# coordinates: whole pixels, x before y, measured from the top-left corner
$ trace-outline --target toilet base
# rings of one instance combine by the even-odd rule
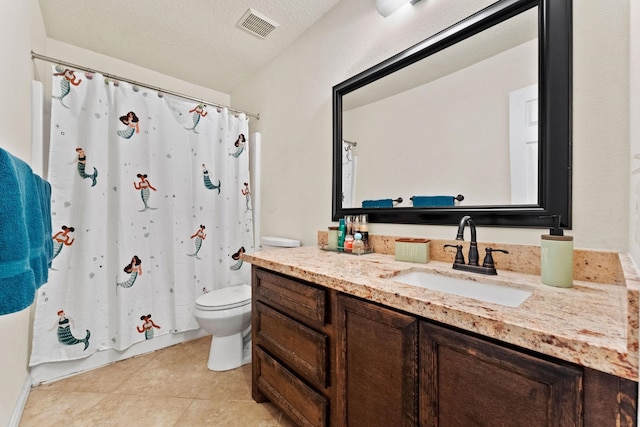
[[[248,344],[249,352],[246,351],[247,346],[242,333],[222,337],[218,336],[212,336],[211,345],[207,365],[208,369],[214,371],[224,371],[231,370],[251,362],[250,339]]]

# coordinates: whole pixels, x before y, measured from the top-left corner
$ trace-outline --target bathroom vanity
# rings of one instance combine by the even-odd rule
[[[426,426],[479,425],[584,426],[635,425],[638,383],[638,281],[630,263],[623,256],[611,273],[595,272],[593,278],[610,277],[602,283],[578,279],[570,290],[542,286],[539,275],[503,270],[493,279],[498,284],[527,290],[531,294],[516,308],[397,282],[394,278],[405,271],[427,271],[435,275],[456,276],[470,281],[485,280],[463,272],[453,272],[450,263],[436,260],[424,265],[395,261],[392,255],[376,253],[360,256],[328,252],[311,246],[293,249],[245,254],[245,260],[253,264],[253,398],[259,402],[270,400],[300,426]]]

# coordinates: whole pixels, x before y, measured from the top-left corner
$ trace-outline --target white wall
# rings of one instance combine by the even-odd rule
[[[223,105],[230,105],[230,95],[184,81],[139,66],[55,40],[47,38],[46,52],[37,52],[51,57],[82,66],[101,71],[146,84],[153,87],[157,87]],[[50,68],[45,68],[44,73],[41,78],[46,88],[45,93],[50,94],[51,75]],[[43,63],[48,67],[56,64]]]
[[[640,265],[640,120],[640,79],[640,2],[632,1],[630,7],[630,46],[629,50],[630,64],[630,118],[630,141],[631,171],[638,170],[638,172],[632,173],[630,183],[630,216],[629,239],[629,251],[636,265]],[[636,159],[634,155],[639,155]]]
[[[317,231],[330,225],[331,207],[331,173],[332,121],[331,90],[334,85],[427,37],[491,3],[487,0],[456,2],[445,0],[422,1],[385,19],[378,14],[372,0],[342,0],[317,23],[263,70],[231,93],[234,107],[259,112],[262,118],[254,129],[262,132],[263,148],[263,211],[261,224],[264,235],[282,235],[300,238],[305,245],[315,245]],[[573,1],[574,17],[574,109],[573,232],[576,247],[626,251],[628,236],[628,151],[629,109],[628,102],[629,54],[627,45],[629,0]],[[372,224],[369,232],[379,234],[455,238],[455,226],[439,226]],[[478,233],[481,240],[527,244],[539,244],[541,229],[482,228]]]
[[[30,50],[44,44],[44,27],[39,12],[38,0],[18,1],[2,0],[0,4],[2,11],[0,15],[0,60],[4,64],[0,69],[0,79],[3,83],[2,97],[0,97],[0,146],[11,153],[27,162],[31,161],[30,95],[31,89],[32,69],[30,57]],[[0,335],[3,341],[0,352],[0,426],[9,424],[28,378],[27,364],[30,344],[30,320],[31,308],[16,313],[0,316]]]

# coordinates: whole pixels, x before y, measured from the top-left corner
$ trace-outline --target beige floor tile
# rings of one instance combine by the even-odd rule
[[[77,375],[47,384],[40,386],[39,389],[48,390],[73,391],[84,392],[109,393],[113,392],[120,384],[141,370],[149,361],[153,360],[153,354],[150,354],[131,358],[121,361]]]
[[[241,427],[277,427],[280,414],[279,410],[269,403],[261,404],[251,401],[226,401],[204,400],[195,400],[174,426],[179,427],[208,426]]]
[[[241,400],[252,401],[251,394],[251,364],[233,370],[221,372],[215,372],[211,371],[207,376],[207,380],[203,382],[203,386],[195,397],[199,399],[224,400]]]
[[[152,396],[179,397],[192,399],[196,397],[199,391],[205,383],[206,379],[202,373],[187,366],[164,365],[153,368],[148,367],[132,375],[115,389],[113,393],[135,396],[147,395]]]
[[[146,395],[132,396],[110,394],[93,406],[77,414],[77,418],[67,425],[82,427],[93,426],[132,426],[169,427],[174,426],[191,403],[191,399],[179,398],[150,396]]]
[[[38,426],[36,427],[57,426],[65,426],[74,421],[80,419],[80,414],[88,408],[92,408],[105,398],[106,394],[61,391],[43,390],[35,389],[30,392],[21,420],[20,426],[25,427]]]

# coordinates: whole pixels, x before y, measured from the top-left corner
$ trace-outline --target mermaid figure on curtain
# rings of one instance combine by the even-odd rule
[[[77,169],[79,174],[81,178],[85,179],[90,178],[92,179],[92,188],[97,184],[97,179],[98,173],[97,168],[93,167],[94,171],[93,174],[86,174],[85,170],[86,166],[86,155],[82,147],[75,150],[78,154],[77,165]]]
[[[84,343],[84,347],[83,351],[87,349],[89,345],[90,332],[87,328],[86,335],[84,339],[78,339],[74,337],[71,331],[71,327],[73,323],[73,321],[70,317],[65,314],[64,310],[59,310],[57,313],[58,317],[57,326],[57,332],[58,340],[61,344],[66,345],[73,345],[81,343]]]
[[[230,269],[234,271],[238,270],[242,267],[243,263],[242,256],[245,252],[245,248],[241,247],[237,252],[232,255],[232,259],[237,261],[236,262],[236,263],[231,266]]]
[[[137,177],[141,180],[138,182],[134,182],[134,187],[136,190],[140,190],[141,194],[141,198],[144,205],[144,209],[140,210],[140,212],[147,210],[153,210],[158,209],[148,206],[148,202],[150,195],[150,190],[157,191],[151,184],[147,179],[147,174],[137,174]]]
[[[206,168],[205,164],[202,164],[203,170],[203,181],[206,188],[211,190],[216,189],[218,190],[218,194],[220,194],[221,183],[219,179],[218,181],[218,185],[217,186],[213,184],[210,178],[208,170]]]
[[[245,205],[246,207],[245,212],[247,212],[251,210],[250,204],[251,202],[251,193],[249,188],[249,184],[246,182],[244,182],[244,187],[241,191],[242,195],[246,196],[245,197]]]
[[[186,254],[189,256],[194,256],[198,259],[200,259],[198,256],[198,252],[200,251],[203,241],[206,237],[206,234],[204,233],[205,227],[204,225],[200,225],[200,228],[190,237],[191,239],[195,238],[195,252],[192,254]]]
[[[144,332],[146,341],[154,337],[154,328],[160,329],[161,327],[155,324],[151,318],[151,314],[147,314],[149,315],[144,315],[139,318],[143,321],[142,327],[136,326],[137,331],[140,333]]]
[[[62,76],[63,78],[60,83],[61,89],[61,94],[58,96],[52,96],[53,99],[58,99],[63,107],[69,108],[66,104],[65,106],[63,99],[69,94],[71,89],[71,84],[77,86],[83,81],[75,76],[75,71],[70,69],[64,69],[62,66],[58,65],[55,68],[57,72],[52,75],[57,76]]]
[[[136,255],[134,255],[131,261],[128,265],[124,267],[123,271],[128,274],[130,274],[129,278],[124,282],[119,282],[116,275],[116,295],[119,287],[126,288],[131,288],[137,279],[138,275],[142,275],[142,271],[141,262],[140,258]]]
[[[119,117],[120,121],[128,127],[124,130],[118,130],[117,133],[121,138],[129,139],[133,136],[134,132],[139,133],[140,132],[139,125],[139,119],[133,111],[129,111],[126,115]]]
[[[236,146],[236,151],[232,153],[228,154],[234,157],[234,158],[238,158],[244,150],[246,146],[246,140],[244,134],[239,134],[238,138],[237,139],[234,144],[235,148]]]
[[[64,246],[71,246],[76,239],[70,236],[69,237],[69,233],[75,231],[74,227],[68,227],[64,224],[61,228],[62,230],[53,235],[53,258],[57,257],[61,251]]]
[[[209,112],[203,111],[206,106],[206,105],[202,103],[201,103],[192,109],[188,111],[190,112],[188,113],[193,113],[192,117],[193,123],[193,127],[189,128],[184,127],[186,128],[184,129],[190,130],[197,134],[199,133],[195,130],[195,129],[199,122],[201,117],[206,117],[208,113]]]

